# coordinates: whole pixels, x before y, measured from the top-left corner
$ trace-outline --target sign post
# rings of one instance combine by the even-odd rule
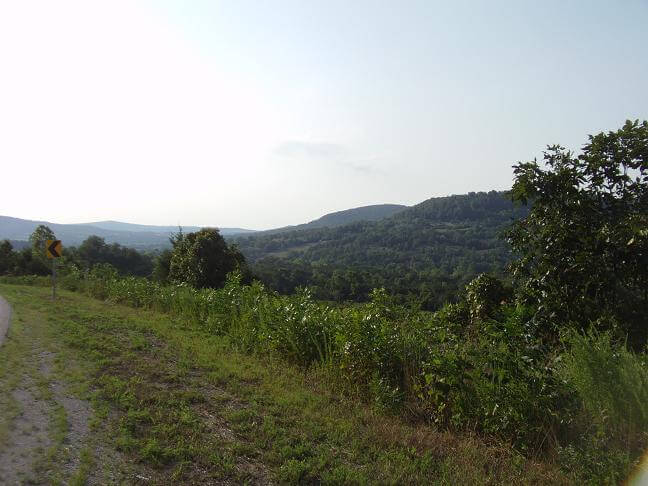
[[[52,259],[52,299],[56,301],[56,259],[62,256],[62,244],[60,240],[46,240],[46,254],[47,258]]]
[[[52,259],[52,300],[56,300],[56,259]]]

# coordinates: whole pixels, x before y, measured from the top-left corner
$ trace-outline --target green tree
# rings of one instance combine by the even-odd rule
[[[13,271],[15,267],[16,263],[16,254],[13,250],[13,247],[9,240],[4,239],[0,244],[0,275],[8,273]]]
[[[639,346],[646,342],[648,315],[648,122],[628,121],[617,131],[591,136],[578,157],[558,145],[550,146],[544,154],[543,165],[536,160],[514,166],[515,182],[511,192],[514,200],[523,202],[532,201],[532,208],[528,217],[513,224],[506,236],[520,257],[513,265],[514,274],[521,284],[521,296],[536,305],[536,319],[550,328],[570,322],[585,327],[596,321],[600,327],[612,327],[629,335],[632,342]]]
[[[54,233],[48,226],[44,225],[39,225],[32,233],[29,238],[29,241],[31,245],[34,256],[38,259],[45,259],[45,248],[47,240],[55,240],[56,238]]]
[[[168,280],[170,270],[172,254],[173,254],[172,250],[168,249],[164,249],[160,254],[155,257],[152,277],[155,280],[162,283],[166,283]]]
[[[220,234],[218,229],[204,228],[197,232],[184,235],[178,239],[174,246],[171,258],[169,272],[169,280],[185,283],[197,288],[203,288],[207,287],[216,288],[222,287],[228,273],[238,269],[245,270],[245,258],[235,245],[229,246]]]
[[[47,275],[50,271],[50,265],[45,253],[46,241],[57,239],[54,233],[47,225],[39,225],[32,233],[29,238],[31,246],[31,257],[24,253],[21,260],[21,266],[27,274]]]
[[[169,239],[172,249],[165,249],[155,258],[152,276],[154,280],[163,283],[168,282],[169,278],[171,264],[171,260],[173,253],[173,249],[182,242],[184,238],[184,234],[181,226],[179,226],[177,233],[172,233]]]
[[[153,259],[147,254],[140,253],[136,250],[131,248],[123,247],[117,243],[106,244],[105,239],[95,235],[91,235],[81,244],[76,252],[76,256],[89,268],[100,263],[108,263],[117,269],[120,274],[127,275],[149,276],[153,269]]]
[[[95,235],[91,235],[81,243],[77,250],[77,256],[83,260],[89,268],[90,267],[97,263],[101,263],[105,262],[106,244],[105,239]]]

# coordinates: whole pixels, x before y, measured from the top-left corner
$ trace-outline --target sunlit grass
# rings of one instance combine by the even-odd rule
[[[504,443],[488,445],[472,434],[450,433],[429,425],[413,425],[333,389],[326,367],[289,367],[283,357],[269,353],[248,354],[233,348],[232,336],[215,334],[200,321],[93,300],[78,294],[62,291],[59,302],[47,302],[48,289],[2,285],[1,291],[19,312],[26,308],[50,328],[49,338],[60,351],[85,363],[86,383],[75,386],[92,391],[94,408],[103,419],[99,425],[124,457],[148,467],[153,483],[163,484],[171,478],[184,484],[201,484],[208,480],[251,481],[274,481],[290,483],[319,482],[330,484],[495,484],[568,483],[554,465],[543,466],[527,460]],[[89,456],[82,464],[91,464]]]

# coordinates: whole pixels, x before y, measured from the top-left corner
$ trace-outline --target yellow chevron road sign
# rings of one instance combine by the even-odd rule
[[[60,240],[46,240],[46,255],[48,259],[57,258],[62,256],[62,244]]]

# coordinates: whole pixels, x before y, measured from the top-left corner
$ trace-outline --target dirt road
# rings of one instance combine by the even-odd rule
[[[0,345],[2,345],[8,330],[9,323],[11,311],[10,307],[6,300],[0,296]]]
[[[0,485],[43,484],[106,484],[119,483],[108,476],[91,475],[88,452],[97,449],[90,431],[90,424],[93,414],[90,402],[77,396],[57,363],[57,353],[52,341],[45,332],[45,319],[34,320],[18,312],[13,315],[12,340],[5,339],[12,311],[7,301],[0,296],[0,407]]]

